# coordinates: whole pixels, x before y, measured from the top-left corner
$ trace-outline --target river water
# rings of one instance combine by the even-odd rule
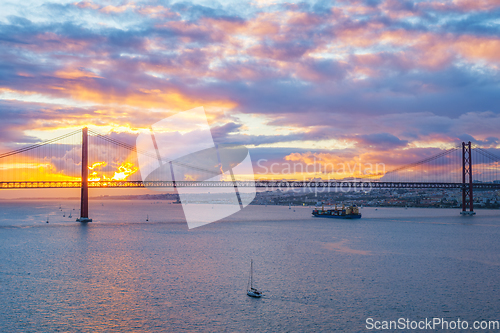
[[[312,218],[310,207],[252,206],[222,221],[188,231],[180,205],[148,201],[91,201],[90,210],[94,222],[84,225],[74,222],[79,206],[78,201],[61,201],[62,212],[57,201],[5,201],[0,202],[0,330],[7,332],[98,331],[125,332],[236,331],[297,332],[316,331],[367,332],[365,319],[392,320],[407,318],[414,320],[436,317],[453,320],[498,320],[500,304],[500,210],[479,210],[475,217],[461,217],[457,209],[377,208],[362,208],[363,218],[355,221]],[[249,298],[246,293],[250,262],[254,258],[256,286],[266,294],[262,299]]]

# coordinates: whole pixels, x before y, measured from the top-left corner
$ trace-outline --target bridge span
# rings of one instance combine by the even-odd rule
[[[287,180],[264,180],[246,181],[235,178],[231,181],[183,181],[174,179],[172,171],[172,165],[194,170],[198,174],[206,174],[207,178],[199,177],[194,179],[217,179],[213,169],[205,169],[203,165],[189,165],[185,162],[161,160],[159,156],[140,151],[134,146],[121,142],[88,129],[83,128],[50,140],[0,154],[0,190],[21,189],[75,188],[81,189],[81,214],[79,221],[84,222],[91,221],[88,214],[88,188],[160,188],[167,191],[179,188],[246,188],[253,187],[270,190],[305,189],[334,192],[367,191],[374,189],[459,189],[462,193],[462,214],[473,214],[473,190],[500,190],[500,158],[495,151],[472,146],[470,142],[442,151],[438,154],[384,173],[350,178],[342,180],[313,180],[309,181]],[[140,181],[140,173],[126,167],[137,165],[137,162],[128,163],[132,157],[137,161],[139,155],[161,165],[169,162],[172,177],[162,176],[150,181]],[[105,168],[107,164],[115,166],[119,171],[113,176],[97,175],[95,167]],[[70,180],[50,180],[52,176],[51,171],[57,175],[56,179],[72,179]],[[118,160],[122,164],[118,167]]]
[[[265,180],[251,181],[171,181],[87,181],[88,188],[141,188],[145,187],[152,188],[172,189],[173,190],[177,187],[186,187],[190,188],[201,187],[227,188],[242,187],[251,187],[273,189],[298,189],[303,188],[340,189],[345,190],[349,189],[358,190],[383,189],[463,189],[464,183],[410,182],[387,182],[368,180],[328,181],[287,181]],[[82,188],[82,181],[39,181],[9,182],[0,182],[0,189],[31,189],[54,188]],[[472,183],[473,189],[483,189],[500,190],[500,183]]]

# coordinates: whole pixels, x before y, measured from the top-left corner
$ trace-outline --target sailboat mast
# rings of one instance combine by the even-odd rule
[[[253,290],[253,259],[251,259],[251,287]]]

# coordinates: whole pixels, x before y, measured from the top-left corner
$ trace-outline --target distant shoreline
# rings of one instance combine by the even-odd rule
[[[177,201],[177,198],[160,198],[155,195],[146,195],[136,196],[130,195],[132,196],[107,196],[89,197],[90,201],[104,200],[108,201],[110,200],[125,201],[129,200],[148,201],[169,201],[173,202]],[[452,207],[448,206],[444,207],[436,207],[435,205],[421,206],[410,206],[388,205],[362,205],[362,208],[425,208],[448,209],[461,209],[461,207]],[[0,199],[0,202],[5,201],[69,201],[80,200],[80,197],[73,197],[67,198],[22,198],[4,199]],[[265,204],[255,203],[251,203],[252,206],[280,206],[285,207],[290,205],[288,204],[277,204],[271,203]],[[303,207],[306,208],[318,208],[322,206],[308,205],[296,205],[291,206],[297,208]],[[482,207],[478,205],[473,208],[478,209],[496,210],[500,209],[499,207]],[[201,202],[204,204],[216,204],[218,203]],[[324,205],[328,207],[333,205]]]

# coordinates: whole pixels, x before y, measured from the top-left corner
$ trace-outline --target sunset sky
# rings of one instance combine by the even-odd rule
[[[500,0],[415,1],[379,0],[281,2],[277,1],[202,1],[196,2],[144,1],[46,1],[1,1],[0,15],[0,153],[63,134],[84,126],[133,145],[138,134],[169,115],[204,105],[215,142],[243,144],[250,149],[252,160],[267,159],[267,163],[302,162],[320,158],[325,161],[366,161],[386,164],[388,169],[434,155],[465,140],[487,148],[500,148]]]

